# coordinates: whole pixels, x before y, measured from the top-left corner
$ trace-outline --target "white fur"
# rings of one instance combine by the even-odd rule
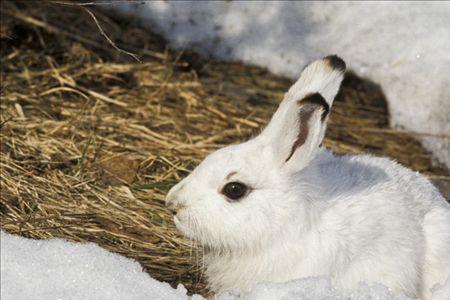
[[[450,206],[426,178],[388,159],[364,155],[335,156],[320,146],[327,124],[320,119],[322,109],[317,109],[310,118],[308,135],[305,143],[296,150],[290,159],[286,161],[300,130],[299,109],[303,108],[298,102],[310,93],[319,92],[326,100],[330,107],[342,80],[343,72],[332,67],[326,58],[313,63],[304,70],[300,78],[289,91],[266,129],[257,137],[244,143],[223,148],[211,154],[187,177],[171,189],[167,197],[167,205],[178,208],[174,220],[178,229],[190,238],[200,242],[205,248],[204,260],[205,270],[211,290],[221,292],[234,289],[249,290],[256,283],[263,281],[281,282],[302,277],[328,275],[332,277],[335,285],[344,290],[350,289],[360,282],[379,282],[406,296],[430,299],[430,289],[436,284],[443,284],[450,276]],[[221,193],[222,186],[231,181],[241,181],[253,189],[240,201],[228,201]],[[231,172],[237,173],[227,179]]]

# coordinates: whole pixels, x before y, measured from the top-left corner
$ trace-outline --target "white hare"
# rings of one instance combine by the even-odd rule
[[[201,243],[205,249],[204,259],[205,271],[211,291],[219,292],[237,289],[245,291],[261,281],[281,282],[311,276],[330,275],[336,287],[347,291],[360,282],[378,282],[410,297],[430,298],[430,288],[437,283],[443,284],[450,275],[450,206],[427,179],[389,159],[363,155],[336,156],[320,147],[325,132],[328,114],[345,72],[345,63],[336,56],[328,56],[307,66],[296,83],[291,87],[268,125],[259,136],[241,144],[226,147],[211,154],[188,176],[171,189],[166,200],[167,206],[174,214],[174,223],[188,237]]]

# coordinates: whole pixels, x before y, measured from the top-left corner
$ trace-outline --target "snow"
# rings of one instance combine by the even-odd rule
[[[179,300],[187,299],[200,300],[205,298],[198,295],[187,296],[186,290],[181,284],[175,289],[171,288],[169,284],[157,281],[149,276],[136,261],[107,251],[92,243],[73,243],[62,239],[34,240],[6,233],[1,231],[1,300],[18,299],[44,299],[48,300],[59,299],[123,299],[134,300],[138,299]],[[217,295],[216,300],[267,300],[271,299],[308,300],[364,300],[368,299],[389,300],[412,300],[405,296],[393,294],[387,287],[376,284],[369,285],[361,283],[358,288],[345,295],[334,289],[329,278],[323,277],[301,279],[283,283],[261,283],[248,293],[240,294],[236,292]],[[433,300],[447,300],[450,293],[450,278],[444,286],[439,286],[434,288]]]
[[[107,251],[92,243],[85,244],[69,242],[61,239],[41,240],[33,240],[5,233],[1,231],[1,300],[8,300],[25,299],[29,300],[78,299],[137,299],[152,299],[165,300],[188,299],[185,288],[180,284],[177,289],[172,289],[168,283],[159,282],[148,275],[137,262],[119,255]],[[193,300],[204,299],[196,296]]]
[[[240,299],[244,300],[270,300],[274,299],[281,300],[291,300],[295,299],[302,300],[367,300],[371,299],[386,300],[413,300],[403,295],[395,295],[386,287],[382,285],[372,285],[362,284],[356,289],[347,295],[344,295],[333,288],[330,279],[323,277],[317,278],[309,278],[291,281],[286,283],[266,283],[257,285],[252,291],[240,297],[230,294],[220,295],[217,300],[236,300]]]
[[[450,276],[443,285],[438,285],[432,288],[432,300],[449,300],[450,296]]]
[[[265,67],[276,73],[296,78],[306,63],[326,55],[336,53],[345,59],[350,69],[363,77],[368,78],[381,85],[387,97],[391,116],[391,125],[419,133],[424,146],[432,152],[436,158],[450,167],[450,139],[441,137],[450,134],[450,2],[311,2],[307,1],[251,2],[229,1],[225,2],[140,1],[132,3],[113,3],[114,9],[139,20],[148,27],[161,33],[177,48],[193,47],[199,51],[225,60],[236,60]]]

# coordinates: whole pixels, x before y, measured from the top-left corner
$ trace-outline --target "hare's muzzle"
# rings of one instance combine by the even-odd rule
[[[165,201],[167,209],[171,212],[173,216],[176,216],[177,214],[184,206],[177,195],[179,190],[179,184],[175,186],[168,192]]]
[[[184,207],[183,205],[174,201],[169,200],[167,201],[166,202],[166,206],[169,211],[175,216],[178,212],[180,210]]]

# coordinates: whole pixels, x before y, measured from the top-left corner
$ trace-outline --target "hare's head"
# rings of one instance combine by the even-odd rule
[[[328,115],[333,100],[339,89],[345,69],[345,63],[336,56],[329,56],[312,63],[305,68],[297,82],[289,89],[270,122],[260,135],[244,143],[226,147],[212,153],[188,176],[172,188],[167,195],[166,204],[173,213],[176,226],[187,236],[211,248],[232,250],[244,249],[255,246],[280,233],[286,222],[291,222],[306,215],[305,204],[301,191],[293,184],[293,180],[309,163],[316,155],[325,132]]]

